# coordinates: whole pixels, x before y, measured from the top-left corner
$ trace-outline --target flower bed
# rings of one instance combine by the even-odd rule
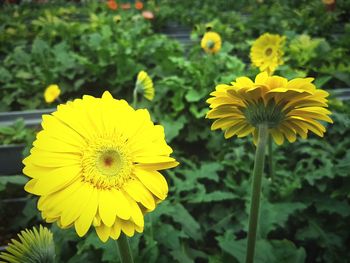
[[[230,83],[243,75],[253,80],[260,70],[266,70],[260,62],[275,54],[280,55],[278,60],[272,60],[268,73],[291,79],[313,77],[316,88],[327,90],[332,96],[350,85],[349,47],[350,35],[349,24],[346,20],[350,10],[348,1],[338,1],[331,9],[321,1],[250,1],[162,1],[144,1],[142,6],[117,1],[81,3],[6,4],[0,20],[1,24],[0,109],[4,111],[50,109],[88,94],[100,99],[104,91],[108,91],[116,98],[135,103],[134,108],[147,108],[153,123],[164,126],[166,142],[175,151],[171,154],[180,164],[177,168],[162,172],[169,186],[168,196],[149,214],[144,211],[144,232],[129,239],[135,262],[244,262],[248,232],[248,224],[255,145],[251,133],[260,113],[267,109],[263,103],[257,103],[263,110],[249,107],[241,117],[251,123],[235,129],[216,122],[214,126],[227,132],[225,139],[222,133],[210,131],[211,120],[205,118],[209,110],[207,101],[215,108],[211,94],[219,83],[229,90],[242,82]],[[256,262],[341,262],[350,255],[346,244],[350,237],[347,230],[350,217],[349,193],[350,143],[350,104],[331,96],[328,101],[324,92],[317,102],[328,105],[331,114],[310,114],[317,117],[325,128],[307,129],[319,131],[320,138],[302,127],[297,136],[285,136],[286,130],[275,130],[273,137],[280,146],[272,145],[273,162],[266,161],[263,177],[259,227],[255,254]],[[104,232],[105,221],[92,223],[92,228],[84,238],[80,238],[72,227],[63,230],[53,223],[56,211],[48,206],[43,210],[49,223],[45,224],[52,232],[56,246],[56,258],[58,262],[115,262],[118,254],[115,244],[111,240],[104,243],[100,241],[115,237]],[[37,198],[23,190],[29,178],[19,174],[12,176],[0,176],[0,245],[4,246],[22,229],[45,223],[37,208]],[[186,45],[161,33],[171,24],[191,29]],[[113,123],[121,117],[116,113],[104,115],[96,108],[85,109],[97,120],[100,116],[104,123]],[[25,127],[19,126],[2,140],[26,144],[28,156],[32,143],[25,139],[14,139]],[[279,36],[275,46],[262,45],[256,40],[266,33]],[[39,196],[45,195],[50,187],[34,187],[32,182],[26,189]],[[115,154],[103,156],[104,173],[117,158]],[[92,121],[87,117],[78,131],[87,133],[99,131],[99,125],[87,128],[83,124]],[[235,101],[254,99],[243,93],[224,94]],[[31,160],[37,155],[36,162],[47,163],[51,159],[33,149]],[[55,143],[50,144],[51,152],[63,148],[57,140],[61,139],[57,130]],[[151,192],[157,202],[165,198],[162,187],[162,192]],[[265,111],[276,123],[275,115],[276,105],[271,105],[271,111]],[[52,91],[45,99],[45,89],[51,85],[58,85]],[[8,157],[0,157],[5,166],[9,167]],[[67,113],[63,119],[74,129]],[[49,145],[37,143],[38,150]],[[141,232],[140,225],[135,224],[134,230]],[[56,179],[47,183],[55,188]],[[76,124],[84,119],[76,115]],[[86,96],[82,101],[96,101]],[[209,117],[217,118],[213,109]],[[34,171],[25,174],[36,177]],[[142,14],[149,10],[153,16]],[[326,123],[329,116],[334,123]],[[75,195],[76,202],[84,202]],[[107,219],[108,229],[112,223]]]

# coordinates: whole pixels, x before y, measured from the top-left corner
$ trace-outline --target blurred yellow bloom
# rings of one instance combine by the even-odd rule
[[[151,78],[149,76],[145,71],[140,71],[138,74],[136,84],[136,91],[140,91],[142,92],[144,97],[149,100],[153,100],[155,92],[153,82]]]
[[[8,246],[5,251],[0,253],[0,263],[5,261],[1,261],[1,259],[6,260],[5,262],[19,262],[23,263],[30,262],[55,262],[55,251],[52,232],[47,228],[40,225],[40,226],[38,231],[35,227],[31,230],[26,229],[22,231],[18,235],[19,240],[11,239],[12,243],[8,244]]]
[[[51,103],[56,100],[59,96],[61,92],[61,91],[58,85],[54,84],[52,84],[47,87],[44,93],[44,97],[46,102],[49,103]]]
[[[122,19],[120,15],[117,15],[113,17],[113,20],[115,23],[119,23],[121,20]]]
[[[265,33],[258,38],[253,44],[251,48],[250,55],[251,60],[254,66],[258,67],[262,72],[267,71],[271,75],[276,69],[280,65],[284,63],[282,59],[283,53],[282,47],[284,44],[285,38],[284,36],[276,35]]]
[[[167,197],[168,189],[167,182],[159,171],[177,166],[176,159],[169,157],[173,150],[166,144],[163,127],[152,123],[149,113],[146,109],[134,110],[126,101],[114,99],[109,92],[105,92],[101,98],[86,96],[68,103],[59,105],[56,112],[51,115],[43,115],[42,130],[37,136],[30,154],[23,162],[25,166],[23,173],[32,179],[25,186],[26,191],[39,196],[38,208],[42,213],[42,217],[48,222],[57,222],[58,226],[62,228],[74,227],[79,236],[84,236],[93,224],[100,239],[105,243],[109,238],[118,239],[122,230],[127,236],[133,236],[135,232],[142,232],[144,227],[144,214],[155,209],[156,205]]]
[[[254,82],[250,79],[246,77],[237,78],[231,85],[220,84],[216,86],[216,90],[210,94],[214,97],[207,100],[211,108],[206,117],[210,119],[216,119],[210,128],[213,130],[220,129],[224,131],[224,135],[226,139],[235,135],[242,137],[253,134],[255,143],[257,141],[258,131],[257,126],[264,123],[268,124],[269,132],[277,144],[282,144],[285,138],[291,143],[295,141],[298,135],[306,139],[309,130],[322,138],[326,129],[319,121],[332,122],[331,118],[328,115],[332,113],[327,109],[329,101],[325,98],[329,95],[325,90],[318,89],[312,84],[313,78],[297,78],[289,81],[283,77],[275,76],[270,76],[265,72],[257,75]]]
[[[331,5],[335,3],[335,0],[322,0],[323,3],[327,5]]]
[[[205,33],[201,41],[201,46],[204,50],[205,52],[214,54],[218,52],[221,48],[221,38],[219,34],[215,32],[210,31]]]

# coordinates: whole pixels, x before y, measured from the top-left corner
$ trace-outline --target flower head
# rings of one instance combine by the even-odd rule
[[[56,100],[59,96],[61,92],[61,91],[58,85],[54,84],[52,84],[47,87],[44,93],[44,96],[46,103],[51,103]]]
[[[117,10],[118,8],[118,4],[113,0],[108,0],[107,3],[108,8],[112,10]]]
[[[219,34],[215,32],[210,31],[205,33],[201,41],[201,46],[204,50],[206,53],[210,53],[214,54],[218,52],[221,48],[221,38]]]
[[[6,260],[6,261],[11,263],[14,262],[28,263],[35,262],[54,262],[55,255],[55,251],[53,239],[53,234],[47,228],[40,225],[39,230],[34,227],[30,230],[23,230],[17,235],[19,240],[12,239],[5,251],[0,253],[0,259]]]
[[[134,110],[126,101],[114,99],[109,92],[105,92],[101,98],[87,96],[59,106],[56,112],[51,115],[43,115],[42,130],[37,136],[30,154],[23,162],[25,166],[23,173],[32,179],[25,186],[25,190],[39,196],[38,208],[42,213],[42,217],[48,222],[56,222],[62,229],[74,226],[78,236],[84,236],[93,224],[100,239],[105,242],[109,238],[118,239],[121,231],[129,236],[133,236],[135,231],[142,232],[144,225],[144,214],[155,209],[157,203],[165,199],[168,191],[168,186],[166,181],[159,171],[177,166],[177,162],[169,156],[173,151],[167,144],[164,137],[164,130],[162,126],[153,124],[148,111],[144,109]]]
[[[136,90],[138,91],[142,91],[145,98],[149,100],[153,100],[155,91],[154,88],[152,80],[149,76],[145,71],[140,71],[138,74],[136,84]]]
[[[123,10],[127,10],[131,8],[131,4],[129,3],[123,3],[122,5],[121,3],[121,7]]]
[[[143,8],[143,3],[140,1],[136,1],[135,4],[135,8],[138,10],[142,10]]]
[[[113,17],[113,21],[116,23],[120,23],[120,22],[122,19],[120,15],[117,15]]]
[[[285,138],[290,142],[295,142],[297,135],[306,138],[309,130],[322,138],[326,128],[319,121],[333,122],[328,115],[332,113],[326,109],[328,107],[326,98],[329,94],[325,90],[318,89],[312,84],[313,78],[298,78],[288,81],[287,79],[277,76],[270,76],[265,72],[257,75],[254,82],[250,79],[246,77],[241,77],[237,79],[229,85],[221,84],[216,87],[216,91],[211,93],[212,97],[207,100],[211,108],[206,117],[212,119],[216,119],[211,127],[212,130],[221,129],[226,133],[224,135],[226,139],[235,135],[242,137],[253,134],[256,143],[258,133],[257,126],[263,123],[268,124],[269,132],[277,144],[282,144]]]
[[[145,19],[150,20],[154,19],[154,15],[153,12],[146,10],[142,12],[142,15]]]
[[[267,33],[265,33],[258,38],[253,44],[251,48],[250,54],[251,60],[254,66],[259,67],[260,71],[267,71],[270,75],[274,72],[279,65],[283,64],[282,56],[283,55],[282,47],[286,38],[279,35],[275,35]]]
[[[331,5],[335,3],[335,0],[322,0],[322,2],[326,5]]]

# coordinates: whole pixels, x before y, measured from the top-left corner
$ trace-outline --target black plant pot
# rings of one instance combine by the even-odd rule
[[[6,175],[21,174],[22,172],[23,166],[22,161],[23,157],[22,153],[25,147],[26,146],[22,144],[20,145],[0,145],[0,175]]]
[[[186,47],[192,44],[192,40],[190,39],[191,29],[188,27],[176,24],[172,24],[170,23],[166,25],[166,26],[161,32],[169,37],[177,40],[185,47]]]
[[[0,175],[6,175],[21,174],[23,167],[22,161],[23,157],[24,144],[20,144],[18,145],[0,145]],[[22,118],[26,126],[32,128],[39,127],[42,120],[42,115],[51,113],[56,109],[45,109],[41,110],[24,111],[10,112],[4,112],[0,113],[0,126],[8,126],[14,123],[17,119]]]
[[[3,126],[8,126],[14,123],[17,119],[21,118],[24,120],[26,127],[35,127],[41,124],[43,114],[49,114],[51,113],[56,109],[52,108],[50,109],[35,110],[25,111],[3,112],[0,112],[0,125]]]

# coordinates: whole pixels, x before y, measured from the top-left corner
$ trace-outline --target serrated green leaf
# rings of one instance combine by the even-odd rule
[[[189,203],[204,203],[221,201],[228,200],[232,200],[237,198],[238,196],[232,193],[219,191],[215,191],[210,193],[205,193],[201,195],[194,195],[193,198],[189,199]]]

